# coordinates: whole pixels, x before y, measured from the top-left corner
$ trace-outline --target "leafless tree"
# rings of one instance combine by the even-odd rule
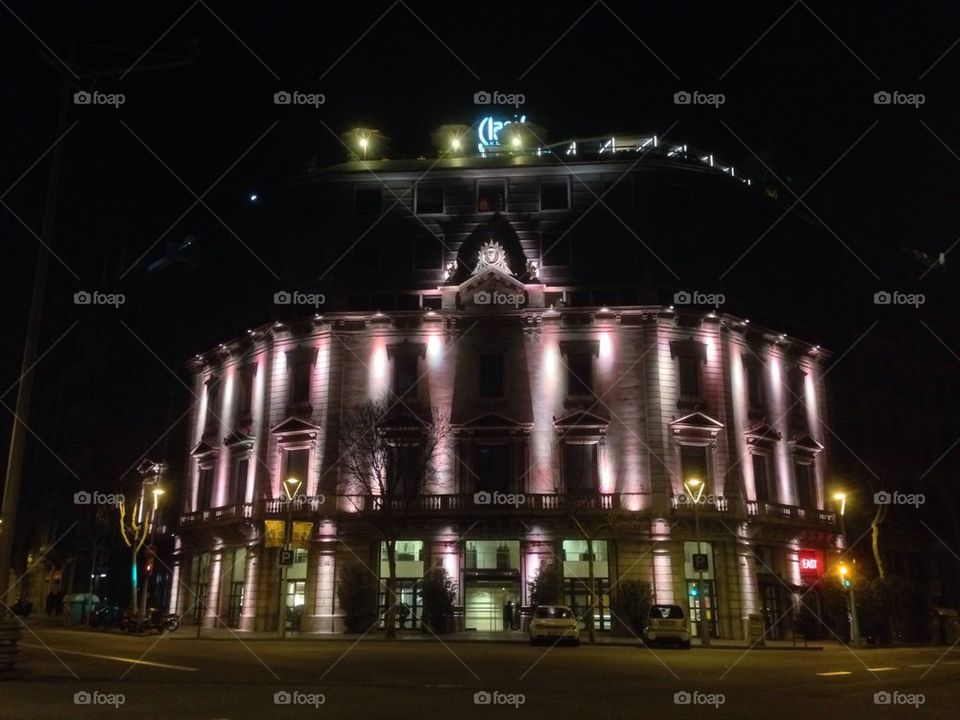
[[[410,515],[419,508],[424,496],[436,487],[437,467],[451,431],[448,418],[436,410],[419,415],[405,405],[396,406],[385,400],[367,401],[355,407],[346,417],[341,430],[342,453],[341,468],[346,484],[344,495],[356,514],[367,522],[381,538],[386,549],[389,571],[386,583],[386,602],[385,629],[387,638],[394,638],[396,633],[396,542],[407,529]]]

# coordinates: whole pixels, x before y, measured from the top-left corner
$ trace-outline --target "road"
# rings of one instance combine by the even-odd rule
[[[25,677],[0,682],[0,717],[9,720],[48,718],[114,718],[208,720],[268,720],[287,718],[416,718],[450,716],[458,720],[502,716],[522,718],[846,718],[864,717],[953,718],[957,716],[957,692],[960,687],[960,648],[851,649],[829,645],[822,651],[718,649],[668,650],[610,646],[534,647],[519,643],[454,643],[339,639],[333,640],[194,640],[184,629],[171,636],[137,636],[48,628],[23,635]],[[875,705],[874,694],[886,691],[903,704]],[[475,704],[475,693],[490,692],[491,704]],[[76,693],[88,693],[92,704],[75,704]]]

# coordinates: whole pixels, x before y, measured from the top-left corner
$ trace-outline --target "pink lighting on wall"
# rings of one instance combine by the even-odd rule
[[[369,364],[368,397],[372,400],[377,400],[385,395],[389,388],[389,363],[385,341],[382,337],[378,337],[373,340]]]

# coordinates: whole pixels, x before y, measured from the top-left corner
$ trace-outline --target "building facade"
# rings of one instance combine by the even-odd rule
[[[655,138],[618,139],[616,154],[584,140],[530,151],[412,161],[356,161],[319,172],[298,186],[323,209],[311,250],[295,239],[296,257],[320,257],[317,281],[293,284],[275,296],[279,317],[196,357],[190,364],[196,398],[175,557],[171,609],[205,626],[275,630],[282,596],[291,627],[307,632],[343,632],[345,619],[335,591],[342,568],[357,562],[383,580],[388,575],[383,543],[371,518],[378,505],[345,472],[344,421],[364,401],[384,401],[395,413],[446,418],[450,428],[433,462],[432,483],[404,506],[397,559],[402,627],[417,629],[420,613],[417,584],[429,567],[443,566],[457,582],[458,627],[487,632],[515,626],[503,608],[530,605],[530,582],[545,562],[563,568],[565,601],[580,612],[590,606],[588,536],[593,540],[593,577],[600,604],[592,618],[599,631],[611,629],[618,584],[627,578],[650,582],[656,602],[681,604],[716,637],[744,639],[748,615],[763,615],[775,638],[843,542],[828,490],[830,471],[822,349],[723,311],[721,295],[702,304],[695,291],[676,286],[675,304],[647,301],[642,241],[619,220],[646,215],[640,198],[654,192],[662,202],[676,194],[676,177],[705,178],[728,192],[752,192],[729,168],[680,146],[661,146]],[[283,480],[292,476],[301,483],[293,503],[286,500]],[[281,552],[289,522],[293,553]],[[610,213],[597,219],[597,202]]]

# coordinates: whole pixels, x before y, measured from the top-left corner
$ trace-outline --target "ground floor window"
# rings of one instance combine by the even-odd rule
[[[422,596],[419,586],[419,578],[398,578],[396,582],[396,601],[397,605],[396,618],[396,627],[401,630],[410,629],[419,629],[422,612]],[[383,628],[388,607],[386,578],[380,584],[379,605],[380,627]]]
[[[783,620],[784,610],[782,586],[777,583],[764,582],[760,581],[759,585],[762,599],[762,608],[767,637],[772,640],[778,640],[783,639]]]
[[[687,592],[689,604],[689,615],[691,627],[691,634],[695,637],[701,637],[700,622],[705,619],[710,637],[714,638],[718,637],[717,601],[714,580],[687,580]]]
[[[606,631],[610,629],[611,623],[610,600],[610,586],[608,578],[594,578],[594,595],[589,592],[589,578],[565,578],[565,601],[588,628],[592,622],[596,630]],[[590,607],[596,602],[591,613]]]
[[[230,589],[228,609],[227,623],[229,627],[238,627],[242,609],[244,589],[244,581],[233,581],[230,585]]]

